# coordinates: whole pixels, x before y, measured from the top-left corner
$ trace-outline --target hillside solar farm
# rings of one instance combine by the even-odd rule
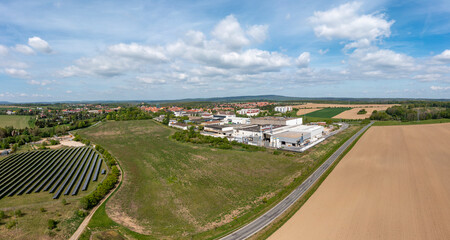
[[[79,147],[77,148],[68,148],[56,150],[38,151],[32,151],[11,155],[0,162],[0,182],[2,183],[0,187],[0,199],[9,196],[37,193],[43,191],[47,191],[53,195],[53,199],[57,199],[62,195],[76,195],[81,191],[87,191],[90,182],[98,180],[101,168],[105,168],[101,157],[94,149],[87,147]]]

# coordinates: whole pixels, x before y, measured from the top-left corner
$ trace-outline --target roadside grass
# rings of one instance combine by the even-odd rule
[[[397,121],[377,121],[372,125],[375,126],[384,126],[403,125],[414,125],[427,124],[446,123],[450,122],[450,119],[428,119],[430,120],[412,121],[407,122]]]
[[[331,118],[343,112],[352,109],[350,108],[342,107],[339,107],[335,108],[326,108],[316,111],[303,115],[307,117],[328,118]]]
[[[272,223],[267,226],[256,234],[249,238],[250,240],[263,239],[267,239],[287,222],[307,201],[314,193],[320,186],[323,182],[339,163],[346,155],[356,144],[359,140],[370,128],[370,126],[351,144],[349,146],[336,160],[324,173],[304,195],[285,212],[278,218]]]
[[[15,128],[20,128],[20,129],[24,128],[29,127],[29,121],[31,118],[30,116],[22,115],[0,115],[0,127],[4,127],[11,126]]]
[[[304,153],[286,153],[274,155],[273,150],[259,152],[213,149],[209,147],[177,142],[168,138],[175,130],[161,125],[151,120],[142,121],[108,122],[102,125],[79,131],[81,135],[103,146],[119,160],[124,172],[124,180],[117,192],[100,207],[94,215],[81,239],[88,239],[93,234],[115,230],[124,235],[140,239],[173,238],[207,239],[220,237],[252,220],[272,207],[304,180],[344,142],[358,130],[360,126],[354,126],[340,134],[329,139],[324,143]],[[150,234],[144,235],[134,232],[112,220],[108,215],[112,211],[117,211],[117,206],[125,216],[130,217]]]

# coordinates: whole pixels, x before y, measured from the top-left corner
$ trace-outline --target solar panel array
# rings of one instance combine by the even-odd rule
[[[76,148],[70,148],[55,150],[37,151],[33,151],[10,155],[5,159],[0,161],[0,199],[7,196],[27,194],[34,192],[47,191],[54,194],[53,199],[59,198],[61,194],[68,195],[77,195],[82,185],[81,191],[86,191],[90,182],[97,181],[102,163],[100,156],[96,151],[88,147],[80,147]]]

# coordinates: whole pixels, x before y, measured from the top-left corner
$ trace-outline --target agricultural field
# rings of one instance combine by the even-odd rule
[[[0,211],[4,211],[7,217],[0,221],[0,236],[4,236],[8,239],[67,239],[85,216],[73,214],[80,209],[78,202],[80,198],[92,192],[105,177],[101,173],[106,167],[99,154],[91,148],[83,147],[81,148],[67,148],[56,150],[32,151],[14,154],[0,161]],[[58,222],[55,230],[48,229],[47,222],[50,218]],[[15,223],[14,228],[8,229],[9,224]],[[16,215],[17,210],[23,214]]]
[[[362,108],[354,108],[343,112],[333,117],[333,118],[340,119],[363,119],[370,118],[370,115],[371,117],[373,111],[383,111],[387,109],[386,105],[382,107]],[[358,114],[359,111],[363,109],[365,109],[367,113],[363,114]]]
[[[353,126],[316,147],[314,151],[302,153],[288,153],[274,154],[273,150],[253,151],[242,149],[227,150],[212,148],[207,145],[198,145],[177,142],[169,138],[176,130],[162,125],[151,120],[110,122],[77,131],[80,135],[104,147],[118,159],[123,170],[123,182],[117,192],[98,210],[89,224],[89,229],[81,239],[89,239],[94,236],[104,237],[114,231],[118,234],[140,239],[198,239],[213,238],[224,231],[229,230],[274,204],[274,200],[284,196],[310,174],[343,139],[352,135],[360,126]]]
[[[314,108],[310,108],[312,109],[300,109],[297,111],[297,115],[299,116],[307,114],[313,112],[320,110],[321,109]]]
[[[324,118],[331,118],[345,111],[350,110],[350,108],[339,108],[335,107],[337,108],[327,108],[321,109],[304,115],[307,117],[311,117]]]
[[[450,123],[439,124],[371,127],[362,137],[353,148],[342,160],[300,210],[269,238],[278,240],[303,238],[309,239],[446,239],[450,236],[450,209],[448,204],[450,200],[450,150],[446,144],[450,141]]]
[[[292,106],[293,108],[302,109],[312,109],[333,108],[363,108],[367,109],[372,108],[384,108],[384,110],[390,107],[395,106],[399,106],[399,104],[336,104],[316,103],[307,103],[305,104]]]
[[[29,127],[29,121],[31,118],[30,116],[16,115],[0,115],[0,127],[13,126],[11,127],[18,128],[24,128]]]

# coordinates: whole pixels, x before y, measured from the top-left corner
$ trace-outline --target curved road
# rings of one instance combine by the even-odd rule
[[[323,174],[334,162],[352,143],[358,137],[374,123],[372,121],[355,134],[349,139],[336,151],[332,155],[311,175],[299,186],[290,194],[284,199],[271,209],[258,218],[234,232],[220,239],[221,240],[239,240],[246,239],[250,237],[271,223],[282,214],[298,200]]]

